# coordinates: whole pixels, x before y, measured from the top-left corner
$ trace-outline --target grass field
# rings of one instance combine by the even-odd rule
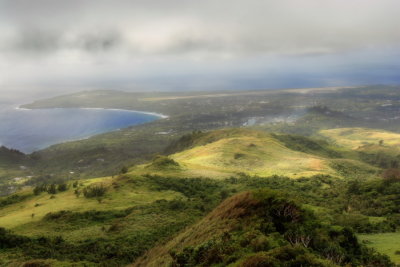
[[[383,140],[382,146],[388,146],[400,148],[400,134],[383,130],[372,129],[362,128],[341,128],[337,129],[321,130],[319,133],[324,136],[327,137],[333,141],[338,145],[348,148],[353,149],[357,149],[363,146],[368,145],[378,145],[381,140]]]
[[[171,157],[186,169],[190,174],[200,176],[213,176],[218,175],[222,177],[230,174],[245,173],[252,175],[266,176],[275,175],[286,175],[294,178],[305,176],[311,176],[320,173],[333,173],[325,159],[320,157],[292,150],[287,148],[277,140],[267,134],[255,131],[245,130],[237,133],[206,144],[195,147],[173,155]]]
[[[72,188],[64,192],[58,192],[52,199],[50,194],[46,193],[42,193],[37,196],[32,196],[28,199],[20,203],[13,204],[0,209],[0,227],[4,227],[12,230],[19,234],[23,234],[29,236],[37,236],[49,233],[49,229],[53,228],[51,224],[43,221],[43,217],[50,212],[56,212],[66,210],[76,212],[83,212],[93,210],[101,211],[118,210],[149,204],[159,199],[169,200],[181,197],[180,193],[169,191],[153,191],[142,185],[137,185],[129,180],[125,181],[120,178],[103,177],[94,179],[80,181],[80,189],[94,183],[102,184],[109,189],[100,204],[96,198],[88,199],[83,196],[77,197]],[[70,239],[83,239],[92,236],[101,235],[100,226],[96,225],[91,225],[80,229],[72,229],[68,230],[63,233],[54,229],[54,234],[65,234],[65,238]],[[26,189],[24,193],[29,194],[32,189]],[[133,178],[124,178],[128,180]]]
[[[400,264],[400,252],[396,255],[396,251],[400,251],[400,231],[396,233],[385,233],[375,234],[359,235],[359,237],[362,241],[366,242],[368,246],[375,248],[378,252],[388,255],[396,264]]]
[[[223,179],[242,174],[265,177],[275,175],[280,175],[293,178],[308,177],[319,174],[323,174],[346,178],[352,177],[361,178],[376,176],[380,169],[359,160],[356,153],[346,148],[338,148],[330,145],[318,146],[312,141],[306,141],[312,143],[311,148],[306,149],[307,145],[296,140],[289,142],[296,143],[295,148],[281,140],[279,136],[271,135],[262,131],[246,129],[225,129],[206,133],[194,140],[190,146],[182,151],[167,156],[180,165],[176,166],[155,166],[154,162],[147,164],[132,167],[131,171],[140,175],[147,174],[155,174],[170,177],[204,177],[218,179]]]

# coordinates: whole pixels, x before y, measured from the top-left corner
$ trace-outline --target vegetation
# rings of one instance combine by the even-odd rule
[[[143,163],[153,158],[154,154],[165,152],[169,154],[178,152],[191,146],[191,138],[201,136],[201,132],[219,128],[251,126],[274,133],[281,132],[306,136],[316,135],[322,129],[350,127],[364,127],[400,131],[397,115],[399,92],[398,87],[388,86],[370,86],[338,90],[325,90],[317,89],[278,91],[217,92],[213,96],[211,92],[173,93],[131,93],[112,91],[95,91],[78,93],[35,102],[24,107],[31,108],[68,107],[92,107],[130,109],[157,112],[169,115],[169,118],[92,137],[88,139],[60,144],[32,154],[27,157],[28,161],[24,165],[33,169],[20,173],[19,166],[0,168],[0,189],[7,191],[8,186],[1,187],[1,177],[9,181],[14,177],[39,176],[53,174],[53,179],[63,178],[72,179],[111,175],[119,172],[123,166],[130,166]],[[379,140],[384,140],[383,147],[390,145],[391,141],[384,138],[379,139],[375,144],[379,145]],[[170,144],[182,137],[178,145]],[[18,187],[18,183],[12,186]]]
[[[215,239],[211,238],[212,232],[204,235],[199,232],[194,239],[196,245],[189,242],[186,250],[181,246],[177,249],[169,248],[168,242],[163,248],[166,254],[156,260],[170,259],[176,262],[192,261],[206,258],[220,263],[235,262],[242,264],[249,264],[257,259],[266,257],[273,262],[281,259],[280,253],[291,255],[288,259],[292,260],[302,253],[307,256],[303,263],[327,264],[327,257],[323,248],[291,244],[290,240],[295,243],[299,241],[291,236],[292,231],[312,231],[313,235],[318,233],[318,238],[330,237],[334,232],[333,246],[344,237],[344,229],[348,229],[346,233],[394,233],[400,227],[400,215],[397,210],[400,193],[397,189],[400,181],[381,178],[369,180],[343,180],[323,175],[293,180],[286,177],[275,176],[267,178],[253,177],[244,175],[220,180],[200,178],[177,178],[152,175],[139,176],[129,173],[122,176],[91,181],[80,180],[77,189],[102,187],[107,189],[103,203],[91,202],[91,198],[77,198],[72,190],[58,192],[55,199],[50,199],[48,194],[31,195],[3,207],[6,217],[0,217],[0,225],[7,225],[14,233],[5,231],[14,238],[24,240],[22,244],[5,249],[1,255],[20,255],[13,262],[27,261],[31,258],[55,260],[52,265],[64,262],[75,262],[99,265],[101,261],[106,266],[120,266],[134,261],[148,249],[171,237],[209,212],[211,217],[222,210],[212,211],[220,202],[237,192],[262,188],[270,188],[254,194],[254,198],[263,205],[250,208],[241,222],[224,223],[220,221],[197,224],[208,227],[204,231],[216,231]],[[296,211],[303,216],[300,224],[282,223],[274,219],[273,206],[292,204]],[[362,249],[344,257],[343,263],[350,261],[354,263],[368,259],[387,260],[375,254],[361,244],[357,243]],[[239,202],[223,212],[229,217],[236,214],[236,207],[247,207],[247,204]],[[30,218],[33,203],[41,203],[35,210],[35,216]],[[154,197],[145,202],[141,201],[145,195]],[[340,253],[347,253],[347,249],[338,247]],[[272,189],[284,191],[278,192],[268,191]],[[218,251],[218,255],[212,257]]]
[[[83,195],[87,198],[96,198],[103,197],[105,194],[107,190],[107,188],[101,184],[99,185],[92,185],[87,187],[83,189]]]
[[[400,93],[397,87],[365,87],[333,91],[312,90],[312,94],[294,90],[283,92],[245,92],[207,96],[198,93],[175,95],[170,93],[148,94],[101,91],[79,93],[30,104],[30,108],[51,107],[96,107],[144,110],[168,114],[170,118],[92,137],[88,139],[60,144],[28,155],[6,148],[0,148],[0,191],[8,196],[0,198],[0,242],[0,266],[123,266],[132,263],[136,266],[258,266],[393,266],[391,260],[375,251],[388,255],[393,262],[400,264],[398,238],[400,223],[400,170],[398,102]]]
[[[388,258],[373,251],[360,244],[352,231],[347,228],[336,229],[322,224],[318,221],[311,211],[302,208],[286,194],[278,191],[264,190],[259,190],[252,193],[243,193],[235,196],[225,201],[208,216],[176,238],[165,245],[169,250],[169,255],[160,253],[159,247],[151,250],[142,258],[133,265],[136,266],[160,266],[170,261],[172,266],[226,266],[231,263],[235,266],[259,266],[256,264],[268,264],[266,266],[322,266],[347,265],[358,266],[362,265],[381,266],[394,266]],[[209,229],[208,225],[224,225],[223,229],[217,227]],[[202,237],[197,239],[197,235]]]

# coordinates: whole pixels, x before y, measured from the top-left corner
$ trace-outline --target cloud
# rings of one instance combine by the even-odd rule
[[[247,65],[253,73],[276,72],[284,62],[289,74],[299,59],[309,64],[306,69],[319,69],[322,62],[330,57],[329,64],[348,65],[347,55],[364,51],[383,51],[382,58],[389,58],[389,54],[400,46],[399,16],[400,2],[396,0],[241,0],[205,0],[201,1],[165,0],[68,0],[0,0],[0,69],[7,77],[0,79],[5,84],[36,84],[50,79],[55,83],[74,78],[76,83],[91,80],[96,84],[103,83],[104,79],[125,81],[131,78],[131,82],[172,73],[176,78],[198,74],[209,77],[213,73],[224,73],[223,79],[239,74],[247,75],[242,66]],[[307,60],[318,56],[320,61]],[[285,76],[282,68],[280,76]]]

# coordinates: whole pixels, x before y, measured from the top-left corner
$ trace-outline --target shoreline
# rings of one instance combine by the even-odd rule
[[[128,109],[108,108],[101,108],[81,107],[67,107],[43,108],[33,108],[35,109],[24,108],[20,107],[23,105],[19,105],[14,108],[16,110],[23,110],[27,111],[32,110],[41,110],[60,109],[75,109],[94,110],[102,110],[121,111],[125,111],[129,112],[145,114],[155,116],[160,118],[163,119],[169,118],[169,116],[164,114],[153,112],[146,111],[132,110]]]
[[[8,107],[15,110],[23,111],[40,110],[50,110],[55,109],[57,110],[64,109],[93,110],[117,111],[120,111],[133,113],[153,116],[154,118],[150,121],[169,118],[169,116],[164,114],[153,112],[133,110],[126,109],[108,108],[92,108],[78,107],[62,108],[58,107],[54,108],[32,108],[34,109],[20,107],[23,105],[19,105],[12,107],[13,106]],[[52,147],[53,146],[70,142],[85,140],[89,139],[94,136],[113,132],[118,131],[137,125],[148,123],[147,122],[131,125],[121,128],[114,129],[109,131],[101,132],[87,135],[75,138],[67,139],[60,142],[47,144],[40,147],[32,151],[20,151],[24,153],[24,154],[29,155],[35,152]],[[17,148],[11,147],[6,147],[11,149],[15,149]],[[1,147],[1,142],[0,145]]]

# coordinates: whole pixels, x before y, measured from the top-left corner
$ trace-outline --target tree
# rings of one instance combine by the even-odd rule
[[[103,197],[105,194],[107,190],[108,189],[101,184],[99,185],[95,185],[89,186],[83,189],[83,193],[86,198],[96,198]]]
[[[67,184],[65,183],[61,183],[63,184],[60,184],[57,186],[57,190],[60,192],[66,191],[68,188]]]
[[[47,192],[50,194],[56,194],[57,192],[56,185],[54,184],[52,184],[48,187]]]
[[[33,191],[34,195],[39,195],[42,191],[40,187],[38,186],[36,186]]]

